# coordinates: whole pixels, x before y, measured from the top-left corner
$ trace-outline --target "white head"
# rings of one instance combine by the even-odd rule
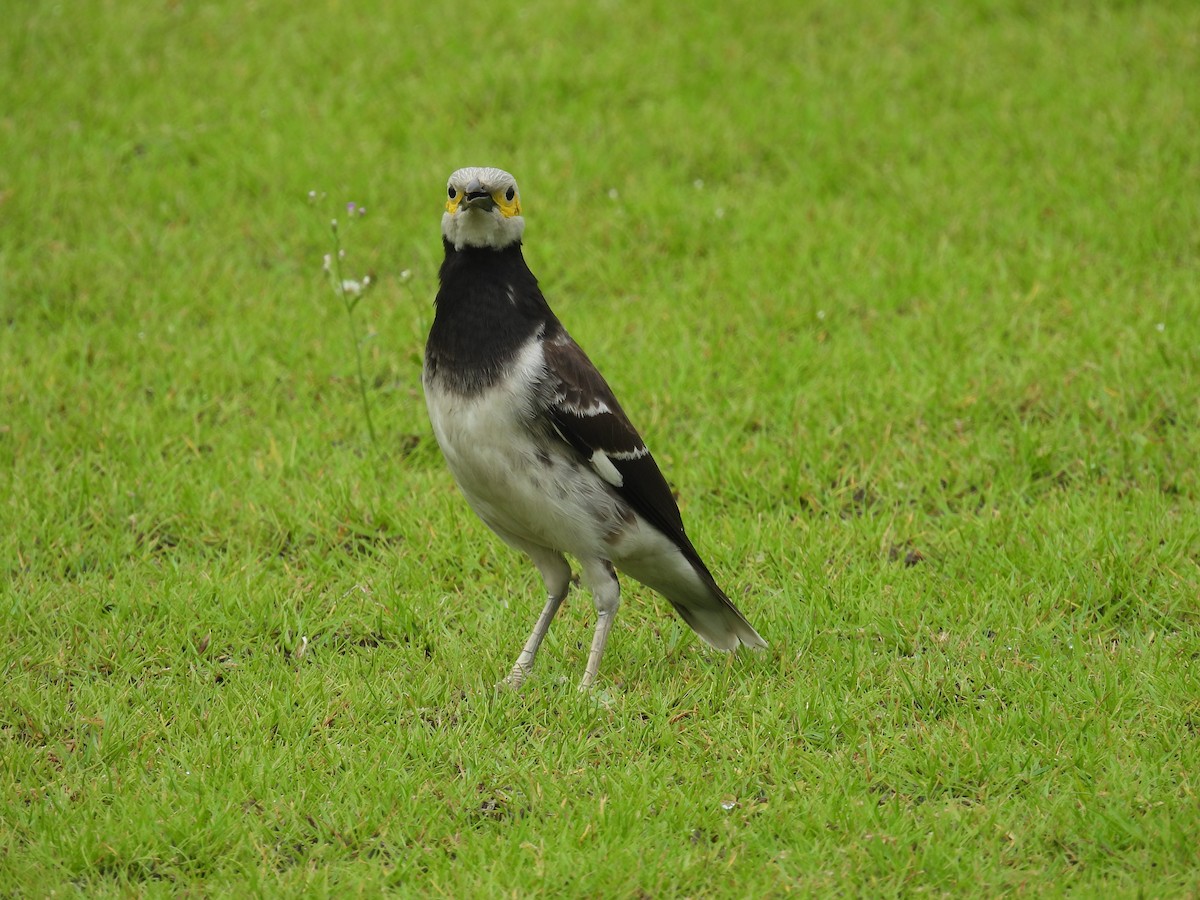
[[[519,193],[514,177],[501,169],[489,167],[467,167],[455,171],[448,180],[446,209],[442,221],[442,234],[458,250],[465,246],[501,249],[520,241],[525,224],[521,214]]]

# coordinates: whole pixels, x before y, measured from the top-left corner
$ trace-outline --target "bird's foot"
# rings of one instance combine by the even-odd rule
[[[496,688],[500,690],[519,690],[528,677],[532,670],[531,667],[527,667],[518,662],[506,677],[496,684]]]

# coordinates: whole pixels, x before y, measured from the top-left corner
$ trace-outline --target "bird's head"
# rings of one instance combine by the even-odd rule
[[[442,222],[442,230],[444,238],[458,250],[466,246],[500,249],[519,242],[523,234],[524,222],[521,213],[519,192],[514,177],[501,169],[489,167],[468,167],[457,170],[450,176],[447,187],[447,200]]]

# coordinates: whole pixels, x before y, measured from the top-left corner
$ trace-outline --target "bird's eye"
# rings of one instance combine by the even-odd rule
[[[452,186],[448,186],[448,195],[449,199],[454,199],[457,195],[457,190]]]
[[[505,194],[506,200],[510,202],[514,199],[515,195],[515,190],[511,185],[507,190]]]

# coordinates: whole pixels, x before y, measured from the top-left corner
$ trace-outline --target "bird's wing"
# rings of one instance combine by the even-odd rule
[[[634,510],[673,541],[688,558],[707,571],[685,532],[679,510],[669,487],[650,452],[622,409],[604,378],[583,351],[565,331],[545,337],[544,348],[547,373],[551,389],[547,415],[559,433]]]
[[[698,591],[686,590],[664,594],[686,623],[713,646],[730,651],[740,645],[765,648],[766,643],[717,584],[685,532],[677,504],[661,471],[598,370],[566,332],[559,328],[544,337],[543,346],[548,388],[545,413],[558,433],[637,514],[669,539],[694,569]],[[655,578],[644,582],[655,587]]]

